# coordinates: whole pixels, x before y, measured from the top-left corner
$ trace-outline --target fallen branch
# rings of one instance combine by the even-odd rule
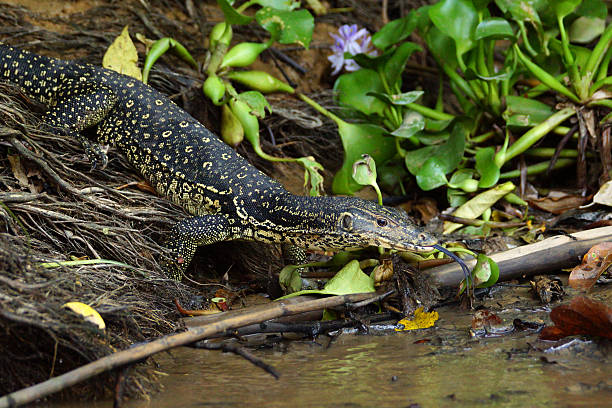
[[[536,243],[519,247],[506,251],[490,255],[493,260],[498,264],[500,271],[499,281],[531,276],[542,273],[558,270],[578,264],[583,256],[593,245],[607,241],[612,241],[612,227],[604,227],[575,233],[568,236],[562,235],[552,237]],[[437,287],[457,287],[463,278],[463,273],[458,264],[454,263],[429,269],[425,272],[429,277],[430,283]],[[476,264],[475,260],[465,261],[471,269]]]
[[[0,398],[0,408],[12,407],[29,403],[57,392],[102,373],[131,363],[139,361],[159,352],[186,345],[211,336],[251,324],[285,316],[358,302],[377,296],[376,292],[330,297],[304,301],[299,298],[292,298],[255,308],[251,313],[229,314],[225,319],[220,318],[204,326],[191,328],[186,331],[176,334],[163,337],[145,344],[141,344],[125,350],[109,355],[61,375],[30,387],[9,394]]]

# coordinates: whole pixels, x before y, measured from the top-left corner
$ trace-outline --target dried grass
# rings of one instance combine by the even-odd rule
[[[89,165],[78,143],[70,138],[43,132],[18,91],[2,84],[0,91],[0,223],[0,319],[0,366],[4,368],[0,383],[0,394],[40,381],[137,342],[174,331],[177,315],[172,304],[174,297],[185,301],[192,296],[191,289],[165,277],[156,259],[165,250],[159,243],[175,221],[184,216],[181,209],[154,195],[131,187],[118,191],[116,187],[141,179],[121,157],[111,151],[109,167],[104,171],[88,172]],[[61,306],[68,301],[79,301],[93,306],[107,322],[105,334]],[[73,257],[114,260],[133,266],[129,268],[113,265],[84,265],[49,269],[39,266],[44,262],[69,260]],[[129,389],[133,392],[145,391],[151,384],[151,378],[142,367],[137,374],[129,377]],[[99,386],[97,381],[95,386],[83,388],[80,392],[91,392]],[[111,376],[107,376],[105,385],[111,385]]]

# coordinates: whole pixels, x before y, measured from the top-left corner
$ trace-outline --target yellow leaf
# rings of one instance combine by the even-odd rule
[[[110,69],[122,74],[130,76],[139,80],[142,80],[142,74],[138,66],[138,56],[137,51],[129,35],[128,26],[125,26],[122,32],[109,47],[104,55],[102,65],[106,68]]]
[[[104,330],[105,328],[105,322],[96,310],[91,307],[90,306],[80,302],[67,302],[62,307],[68,308],[77,314],[81,315],[85,320],[97,326],[99,329]]]
[[[424,307],[420,307],[415,311],[413,319],[403,319],[398,322],[398,326],[403,326],[403,328],[396,328],[395,331],[403,331],[427,328],[434,326],[435,321],[439,320],[439,316],[436,311],[430,312],[424,312]]]
[[[483,192],[477,195],[456,209],[453,215],[458,217],[470,219],[475,219],[482,215],[486,210],[490,208],[500,199],[515,189],[513,182],[506,182],[491,189]],[[464,225],[445,221],[443,234],[447,234],[453,232]]]

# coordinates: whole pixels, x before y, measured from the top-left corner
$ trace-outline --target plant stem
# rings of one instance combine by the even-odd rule
[[[516,43],[513,48],[517,57],[526,68],[538,79],[545,85],[554,90],[564,95],[574,102],[578,103],[580,102],[579,98],[554,77],[526,57]]]
[[[609,49],[612,42],[612,24],[610,24],[601,35],[600,39],[595,47],[591,53],[582,71],[583,78],[587,84],[591,82],[592,77],[594,76],[595,72]]]
[[[541,148],[533,148],[526,150],[525,154],[536,157],[542,157],[549,158],[554,156],[556,149],[554,148],[549,148],[543,147]],[[578,151],[574,149],[562,149],[558,157],[563,158],[574,158],[578,157]]]
[[[561,42],[564,62],[568,71],[569,72],[573,88],[581,99],[585,99],[587,97],[586,93],[588,88],[585,89],[581,84],[581,82],[578,71],[577,66],[575,63],[574,57],[569,48],[569,41],[564,25],[563,21],[563,17],[558,16],[557,21],[559,27],[561,38]]]
[[[491,137],[495,135],[495,131],[490,131],[483,134],[474,137],[469,139],[469,142],[473,144],[479,144],[484,142],[491,138]]]
[[[249,7],[256,3],[256,1],[255,0],[251,0],[244,3],[237,8],[236,9],[237,12],[241,13]]]
[[[538,125],[532,128],[524,134],[507,149],[503,163],[506,163],[529,148],[533,145],[557,126],[568,118],[574,115],[576,112],[574,108],[569,107],[561,110],[555,113]]]
[[[442,112],[420,105],[416,103],[411,103],[406,105],[408,108],[413,110],[423,115],[433,119],[440,120],[454,120],[455,116]]]
[[[297,96],[316,110],[323,115],[327,117],[338,124],[344,122],[344,121],[337,116],[332,113],[310,98],[303,94],[298,92]]]
[[[546,161],[544,162],[538,163],[527,167],[527,175],[531,175],[540,174],[546,172],[548,168],[550,161]],[[568,158],[562,158],[557,160],[552,169],[557,169],[569,166],[575,163],[575,160]],[[513,170],[501,174],[499,179],[515,178],[520,177],[520,170]]]

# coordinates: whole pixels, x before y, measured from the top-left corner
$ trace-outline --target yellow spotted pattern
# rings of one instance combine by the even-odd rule
[[[278,183],[255,168],[191,116],[154,89],[134,79],[103,68],[35,55],[0,43],[0,79],[16,84],[29,96],[47,105],[45,123],[55,129],[72,135],[81,142],[93,166],[106,166],[107,158],[99,144],[114,144],[143,175],[158,192],[181,206],[193,216],[175,225],[168,244],[174,255],[166,263],[169,274],[178,280],[182,277],[198,246],[225,240],[246,239],[289,244],[296,247],[318,249],[349,249],[373,245],[399,249],[418,249],[433,244],[435,240],[416,227],[403,212],[356,198],[342,197],[304,197],[290,194]],[[97,139],[94,143],[82,135],[80,131],[90,127],[97,127]]]

